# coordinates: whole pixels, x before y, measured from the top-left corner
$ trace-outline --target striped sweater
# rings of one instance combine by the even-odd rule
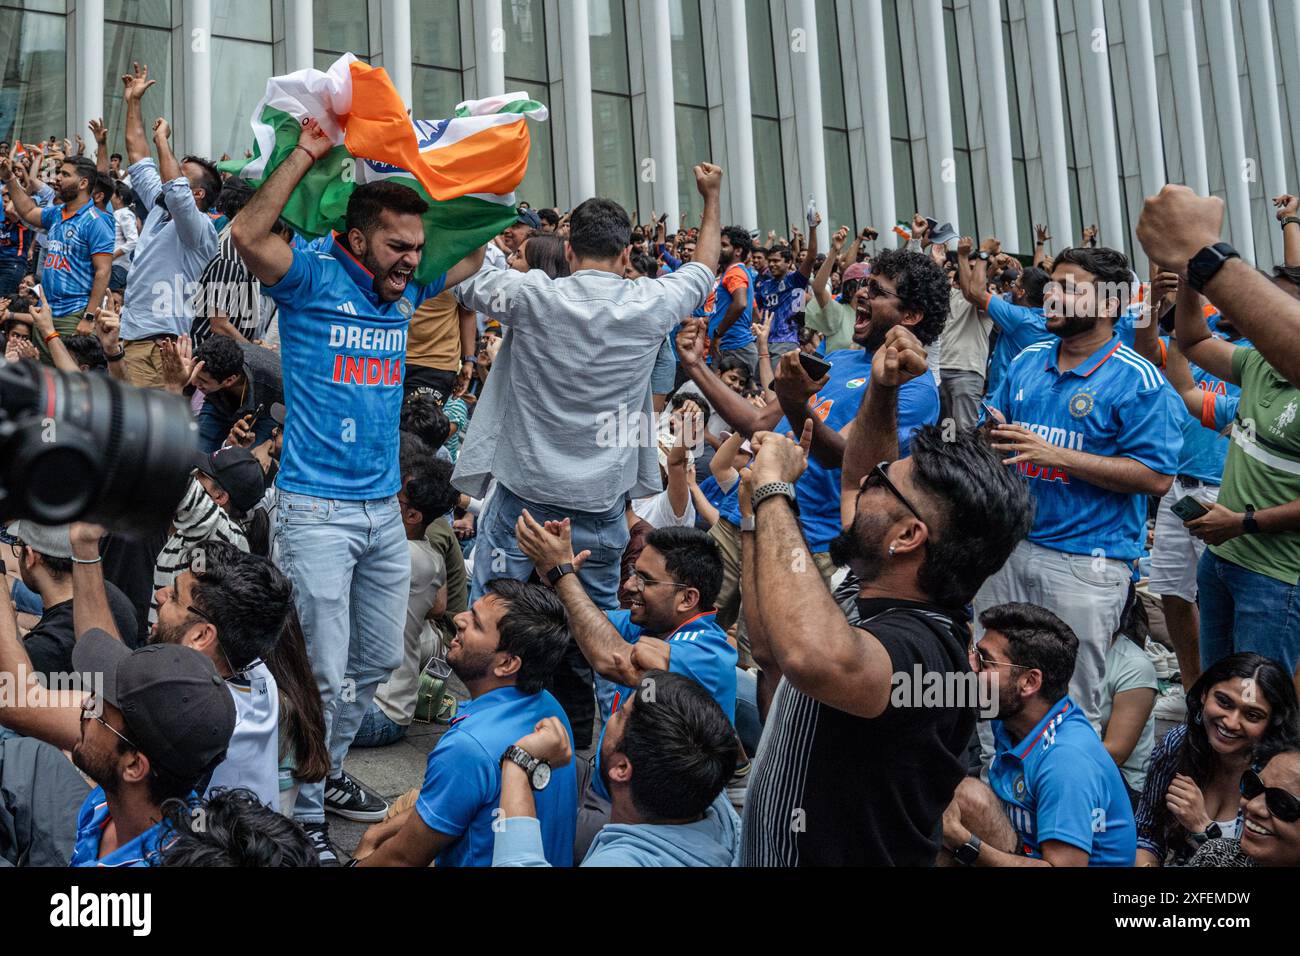
[[[206,492],[197,479],[191,478],[189,486],[173,518],[173,531],[156,559],[153,580],[155,590],[172,586],[177,576],[189,567],[188,555],[191,548],[206,541],[223,541],[234,545],[247,553],[249,549],[244,530]],[[149,616],[150,626],[157,621],[157,608],[151,605]]]

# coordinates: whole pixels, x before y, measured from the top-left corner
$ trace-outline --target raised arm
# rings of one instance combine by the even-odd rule
[[[957,251],[959,279],[959,284],[963,295],[970,304],[981,310],[985,309],[988,303],[987,280],[987,261],[982,259],[971,261],[970,257],[974,249],[974,240],[970,237],[962,237],[959,241]]]
[[[1158,367],[1163,366],[1163,354],[1159,338],[1159,317],[1168,297],[1176,294],[1179,281],[1176,273],[1161,270],[1157,265],[1152,264],[1151,281],[1148,289],[1141,318],[1134,326],[1134,350]]]
[[[1035,225],[1034,229],[1035,233],[1035,244],[1032,265],[1038,268],[1043,268],[1047,258],[1046,244],[1052,239],[1046,225]]]
[[[141,110],[141,100],[144,93],[157,82],[150,79],[148,66],[141,67],[138,62],[133,62],[133,72],[122,76],[124,91],[123,97],[126,105],[124,132],[128,163],[134,164],[150,157],[150,153]]]
[[[605,613],[590,600],[576,574],[566,574],[555,584],[555,592],[564,604],[568,615],[570,630],[584,656],[598,674],[614,682],[625,685],[636,683],[632,670],[630,646],[611,623]],[[578,566],[588,553],[577,556],[573,554],[570,521],[550,522],[544,528],[525,508],[516,525],[516,538],[521,549],[533,562],[540,577],[544,578],[550,570],[565,564]]]
[[[91,119],[88,124],[91,133],[96,142],[96,167],[99,172],[107,173],[110,168],[110,159],[107,147],[107,131],[102,119]]]
[[[705,266],[712,272],[716,272],[720,256],[721,237],[720,193],[723,176],[722,168],[706,162],[693,167],[698,191],[704,200],[704,207],[693,260]]]
[[[1211,374],[1225,381],[1236,383],[1232,368],[1232,356],[1237,347],[1212,335],[1205,317],[1203,307],[1204,299],[1185,281],[1181,281],[1176,299],[1175,324],[1175,333],[1179,348],[1184,356]]]
[[[6,194],[15,215],[28,225],[36,229],[43,228],[40,208],[30,196],[17,176],[9,159],[0,160],[0,183],[5,184]]]
[[[819,463],[828,468],[840,468],[845,444],[844,435],[827,426],[819,415],[811,413],[810,403],[815,393],[829,381],[829,374],[816,382],[812,380],[802,366],[799,350],[784,354],[778,363],[774,386],[779,404],[793,431],[801,432],[806,422],[811,422],[813,428],[811,453]]]
[[[79,372],[81,367],[71,356],[54,326],[52,311],[45,297],[43,288],[38,287],[40,290],[38,300],[33,306],[30,313],[34,322],[34,329],[44,342],[56,368],[62,371]]]
[[[1276,216],[1281,224],[1284,240],[1284,264],[1289,267],[1300,267],[1300,221],[1297,217],[1300,212],[1300,199],[1287,193],[1272,200],[1277,209]]]
[[[848,233],[847,227],[841,226],[833,235],[831,241],[831,249],[817,273],[812,282],[813,293],[820,307],[825,309],[832,300],[829,288],[830,279],[838,260],[838,255],[847,239]]]
[[[808,245],[807,249],[802,258],[798,271],[806,278],[810,278],[816,265],[817,249],[817,236],[819,227],[822,221],[821,213],[814,213],[814,220],[810,223]]]
[[[748,437],[755,433],[775,426],[781,417],[781,408],[774,403],[760,410],[732,391],[703,361],[703,342],[706,336],[707,320],[700,318],[688,318],[683,323],[676,340],[680,364],[698,387],[713,409],[727,421],[733,429]]]
[[[108,601],[102,567],[100,544],[105,529],[97,525],[78,522],[71,525],[70,529],[73,557],[72,579],[74,595],[73,606],[74,633],[79,637],[92,629],[99,629],[120,640],[120,636]]]
[[[293,249],[271,231],[294,190],[315,161],[327,155],[332,147],[329,139],[314,120],[309,120],[304,126],[294,149],[258,189],[231,225],[231,236],[236,249],[252,273],[265,285],[276,285],[285,275],[293,264]]]

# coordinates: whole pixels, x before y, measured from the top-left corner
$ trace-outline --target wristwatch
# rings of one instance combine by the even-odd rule
[[[756,529],[755,515],[741,515],[740,531],[743,533],[754,533]]]
[[[546,577],[550,586],[554,587],[563,576],[575,573],[575,569],[571,563],[564,563],[552,568],[546,572]]]
[[[1229,243],[1219,242],[1201,249],[1188,263],[1188,276],[1189,284],[1199,294],[1229,259],[1240,258],[1239,254]]]
[[[115,362],[120,361],[125,357],[126,351],[125,347],[121,347],[118,352],[111,354],[106,354],[105,357],[108,362]]]
[[[982,848],[982,842],[979,837],[972,833],[968,841],[952,850],[953,855],[957,862],[964,866],[973,866],[978,859]]]
[[[1286,226],[1290,224],[1295,224],[1300,225],[1300,217],[1294,216],[1287,216],[1281,220],[1280,224],[1282,229],[1285,230]]]
[[[545,789],[551,778],[551,768],[549,764],[531,755],[516,745],[512,744],[506,750],[501,758],[502,762],[509,760],[523,769],[528,775],[532,790],[539,791]]]
[[[1243,533],[1248,534],[1258,534],[1260,531],[1255,515],[1255,509],[1253,505],[1248,504],[1243,515],[1242,522]]]
[[[982,250],[976,252],[972,252],[968,257],[969,262],[970,261],[982,260],[987,261],[991,258],[989,252]]]
[[[755,515],[760,504],[769,498],[780,495],[789,499],[791,507],[795,514],[799,515],[795,486],[787,482],[768,482],[754,490],[751,497],[751,505]]]
[[[93,311],[87,311],[83,313],[82,320],[89,322],[93,324],[96,318],[96,313]]]
[[[1203,832],[1190,834],[1190,838],[1198,845],[1204,844],[1210,840],[1219,838],[1223,835],[1221,828],[1217,822],[1211,822]]]
[[[462,365],[466,363],[473,364],[477,364],[477,356],[466,356],[462,358]]]

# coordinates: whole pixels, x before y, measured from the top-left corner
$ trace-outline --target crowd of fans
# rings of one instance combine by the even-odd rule
[[[594,197],[566,212],[520,205],[516,222],[428,286],[413,280],[425,246],[424,201],[401,184],[368,184],[352,192],[342,232],[300,237],[280,217],[297,184],[332,145],[314,122],[260,187],[222,175],[208,159],[173,154],[164,117],[146,130],[147,68],[123,76],[125,156],[110,152],[102,122],[76,143],[0,144],[0,306],[6,362],[34,362],[184,396],[198,441],[188,490],[151,536],[80,522],[53,528],[18,519],[4,528],[0,677],[22,690],[0,702],[0,847],[11,865],[760,866],[851,864],[1002,866],[1271,866],[1300,864],[1300,421],[1300,199],[1276,198],[1286,262],[1258,270],[1223,242],[1223,202],[1171,185],[1146,201],[1136,232],[1153,266],[1145,278],[1092,227],[1060,248],[1040,225],[1032,257],[919,215],[889,235],[840,227],[819,251],[820,216],[766,237],[720,221],[721,168],[695,166],[701,223],[637,222],[614,201]],[[418,722],[445,724],[420,779],[391,804],[344,769],[350,749],[394,745]],[[372,824],[350,855],[330,840],[329,816]]]

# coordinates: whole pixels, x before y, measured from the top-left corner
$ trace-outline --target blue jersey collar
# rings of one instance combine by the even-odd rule
[[[1017,742],[1011,740],[1002,721],[994,720],[994,730],[999,757],[1012,757],[1022,763],[1047,731],[1049,727],[1063,719],[1065,715],[1077,707],[1068,695],[1055,704],[1023,739]]]
[[[1105,364],[1121,346],[1122,342],[1118,333],[1114,333],[1110,339],[1086,359],[1073,369],[1062,373],[1059,367],[1059,356],[1062,345],[1058,343],[1054,348],[1048,350],[1046,370],[1054,371],[1059,375],[1072,374],[1079,377],[1087,378]]]
[[[374,290],[375,275],[363,265],[349,250],[340,233],[334,232],[326,249],[339,263],[358,288],[372,305],[380,306],[378,297]]]

